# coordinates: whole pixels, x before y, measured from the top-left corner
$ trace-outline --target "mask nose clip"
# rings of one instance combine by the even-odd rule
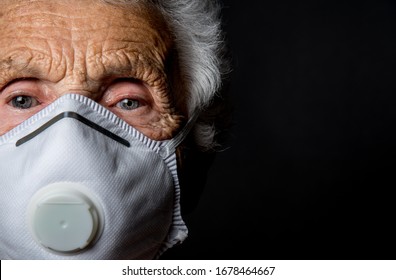
[[[32,198],[28,207],[28,223],[32,234],[35,240],[41,245],[46,248],[59,253],[76,253],[92,245],[99,236],[102,230],[103,222],[103,216],[98,203],[94,202],[93,196],[82,190],[85,187],[76,183],[56,183],[47,186],[39,190]]]

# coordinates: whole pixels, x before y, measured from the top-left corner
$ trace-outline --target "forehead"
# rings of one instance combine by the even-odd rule
[[[140,4],[136,4],[112,5],[104,3],[99,0],[66,0],[62,1],[58,0],[13,0],[9,1],[5,0],[0,0],[0,23],[2,26],[1,33],[19,30],[23,33],[28,33],[33,36],[44,33],[47,28],[58,29],[58,36],[64,36],[68,34],[78,36],[72,39],[79,39],[79,35],[84,37],[82,39],[91,37],[101,31],[114,28],[119,29],[138,29],[148,31],[147,35],[158,32],[157,36],[161,35],[162,39],[166,39],[166,33],[159,32],[165,29],[165,24],[159,13]],[[93,30],[94,34],[86,33]],[[124,32],[117,32],[125,35]]]
[[[171,48],[171,38],[165,23],[159,13],[140,4],[118,5],[110,5],[98,0],[32,0],[14,0],[10,1],[0,0],[0,71],[7,72],[1,79],[5,79],[6,75],[13,76],[15,71],[37,69],[44,73],[49,71],[55,67],[58,71],[52,71],[54,80],[63,75],[64,69],[73,69],[75,65],[87,67],[88,75],[94,79],[99,78],[109,69],[119,69],[133,67],[136,71],[145,66],[161,70],[168,52]],[[12,66],[13,71],[7,69]]]
[[[97,22],[103,22],[106,17],[107,18],[113,17],[121,20],[128,19],[128,15],[136,16],[140,16],[149,18],[151,13],[154,12],[151,6],[145,5],[141,2],[132,0],[123,4],[121,1],[113,1],[114,4],[107,3],[103,0],[23,0],[0,0],[0,17],[16,17],[36,14],[37,15],[44,13],[48,16],[54,15],[69,18],[84,18],[89,17],[94,18],[99,12],[104,18],[97,18]],[[152,23],[156,21],[154,17],[149,21]]]

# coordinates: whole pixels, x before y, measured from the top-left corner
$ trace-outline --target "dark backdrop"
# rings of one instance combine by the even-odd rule
[[[396,73],[396,5],[392,0],[348,1],[282,1],[224,0],[223,19],[233,58],[233,69],[228,92],[233,109],[233,125],[227,151],[218,154],[210,169],[208,179],[198,205],[192,213],[184,216],[190,231],[188,239],[181,245],[165,253],[162,259],[396,259],[395,230],[396,217],[395,176],[396,135],[395,131],[396,109],[395,85]]]

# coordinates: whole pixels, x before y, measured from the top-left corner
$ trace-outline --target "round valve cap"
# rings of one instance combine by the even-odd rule
[[[77,252],[85,248],[93,242],[98,235],[100,228],[102,216],[97,203],[94,203],[86,191],[82,192],[83,186],[73,183],[57,183],[45,187],[39,190],[33,197],[28,208],[28,220],[31,231],[36,241],[46,248],[62,253],[68,253]]]

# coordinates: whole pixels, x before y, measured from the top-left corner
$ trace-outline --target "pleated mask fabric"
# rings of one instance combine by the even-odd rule
[[[176,244],[184,241],[188,234],[188,230],[181,216],[180,209],[180,194],[175,149],[188,133],[188,126],[173,139],[162,141],[155,141],[147,137],[129,125],[117,116],[89,98],[76,94],[68,94],[61,97],[41,111],[0,137],[0,259],[157,259],[165,251]]]

